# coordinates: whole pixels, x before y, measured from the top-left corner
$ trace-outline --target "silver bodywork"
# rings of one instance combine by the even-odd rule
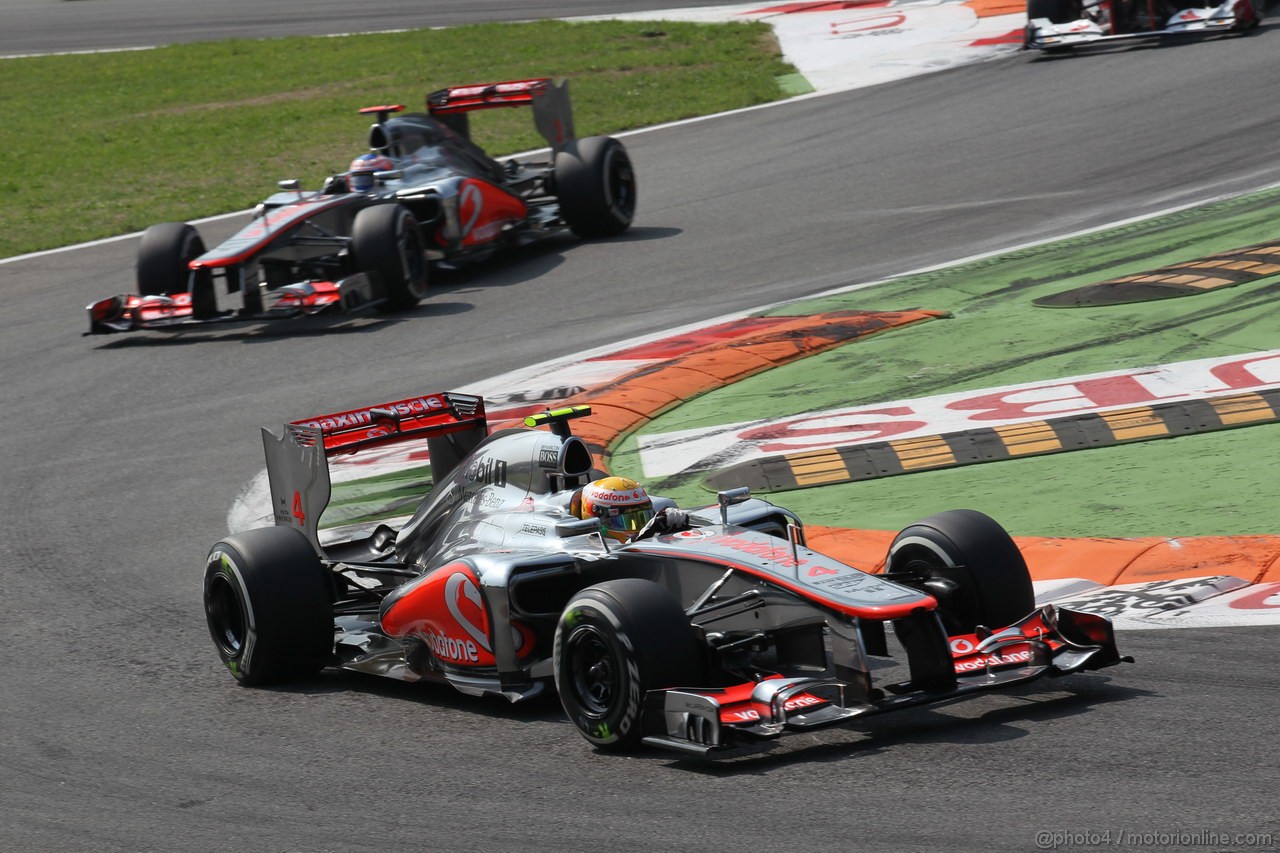
[[[1210,36],[1240,32],[1256,25],[1262,16],[1262,3],[1258,0],[1230,0],[1214,5],[1187,6],[1161,17],[1153,5],[1148,9],[1137,3],[1139,8],[1126,28],[1119,31],[1113,26],[1113,3],[1107,0],[1082,3],[1080,16],[1074,20],[1056,21],[1041,17],[1030,17],[1026,28],[1025,48],[1047,51],[1058,51],[1079,47],[1111,45],[1148,40]]]
[[[462,394],[437,394],[287,425],[282,435],[263,430],[276,523],[301,529],[346,589],[335,606],[335,666],[399,679],[440,681],[470,695],[498,695],[517,702],[552,688],[555,675],[551,638],[571,597],[606,581],[629,577],[656,583],[680,604],[724,687],[689,685],[650,690],[644,698],[644,742],[700,755],[725,750],[739,737],[766,739],[915,704],[944,701],[981,690],[1120,662],[1106,619],[1045,606],[996,634],[949,638],[932,595],[922,589],[872,575],[805,547],[801,522],[793,513],[739,490],[721,493],[716,504],[690,510],[686,528],[621,543],[603,536],[595,519],[579,520],[572,511],[575,492],[597,475],[588,446],[564,422],[589,410],[549,413],[550,432],[538,429],[505,430],[486,437],[482,400]],[[345,541],[321,543],[316,522],[330,495],[326,454],[399,439],[427,434],[435,484],[408,522]],[[892,625],[906,662],[906,680],[875,687],[870,656],[888,656],[884,626]],[[419,627],[404,629],[403,611],[410,610]],[[436,418],[432,426],[414,427],[413,417]]]

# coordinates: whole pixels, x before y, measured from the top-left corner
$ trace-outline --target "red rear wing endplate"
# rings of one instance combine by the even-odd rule
[[[397,442],[411,437],[444,435],[486,425],[486,416],[482,397],[457,393],[438,393],[420,395],[379,405],[307,418],[289,423],[285,426],[297,435],[320,429],[326,457],[371,446]]]
[[[532,104],[535,97],[546,92],[551,82],[548,77],[518,81],[451,87],[430,93],[427,97],[428,111],[433,114],[451,114],[491,108],[526,106]]]

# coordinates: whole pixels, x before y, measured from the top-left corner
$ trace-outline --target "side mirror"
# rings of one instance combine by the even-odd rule
[[[717,498],[721,511],[721,521],[722,525],[728,525],[728,507],[732,505],[740,504],[750,499],[750,489],[746,486],[718,492]]]
[[[556,522],[555,529],[556,535],[563,538],[591,534],[597,532],[600,528],[600,522],[594,518],[584,519],[571,518]]]

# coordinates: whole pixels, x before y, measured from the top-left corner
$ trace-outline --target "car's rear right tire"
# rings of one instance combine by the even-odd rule
[[[416,219],[408,209],[398,204],[379,204],[359,210],[353,222],[350,247],[353,268],[368,273],[385,298],[384,311],[408,310],[418,304],[427,294],[429,272],[424,242]]]
[[[589,137],[572,143],[556,155],[554,165],[554,185],[563,218],[575,234],[586,239],[615,236],[629,228],[635,215],[637,196],[636,177],[624,144],[611,137]]]
[[[555,681],[564,710],[586,740],[602,751],[619,752],[634,749],[640,744],[644,729],[642,717],[645,694],[654,688],[706,686],[707,679],[706,656],[681,605],[662,587],[648,580],[623,578],[588,587],[573,597],[562,613],[555,632],[553,651]]]
[[[238,682],[247,686],[269,685],[314,673],[332,661],[334,648],[333,581],[307,538],[296,529],[279,526],[246,531],[226,537],[214,545],[207,560],[204,577],[204,603],[208,626],[221,660]]]

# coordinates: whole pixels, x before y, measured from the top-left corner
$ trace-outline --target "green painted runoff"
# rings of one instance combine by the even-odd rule
[[[1049,309],[1032,306],[1035,297],[1280,237],[1280,190],[1271,190],[1113,229],[1018,251],[951,268],[895,279],[862,290],[784,305],[762,314],[802,315],[834,310],[942,309],[954,316],[888,333],[779,368],[701,396],[657,418],[616,448],[610,467],[686,504],[706,503],[711,496],[694,474],[661,480],[641,477],[636,436],[779,416],[1276,348],[1280,340],[1274,305],[1280,294],[1280,279],[1274,278],[1181,298],[1097,308]],[[892,530],[942,508],[973,507],[996,517],[1015,534],[1106,537],[1276,533],[1275,507],[1280,504],[1280,428],[1271,424],[1123,446],[905,475],[878,480],[779,493],[772,499],[795,510],[810,523]]]

